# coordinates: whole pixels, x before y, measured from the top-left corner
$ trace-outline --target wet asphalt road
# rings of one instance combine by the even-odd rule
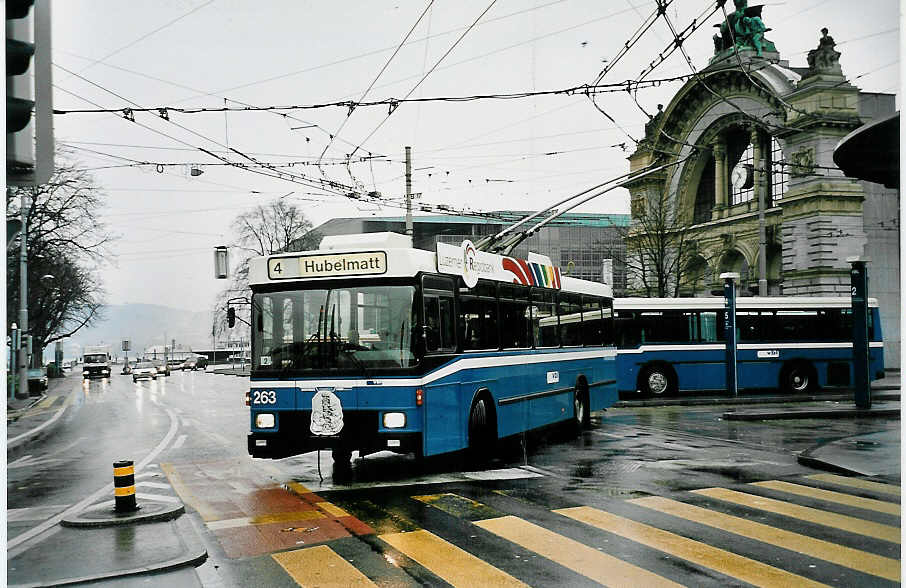
[[[11,538],[51,521],[54,514],[109,485],[113,460],[132,459],[148,474],[138,492],[178,495],[206,545],[210,558],[189,577],[185,570],[155,577],[153,584],[224,586],[295,586],[326,577],[344,584],[355,580],[389,586],[514,584],[575,586],[607,584],[654,585],[666,579],[683,585],[714,586],[784,583],[804,585],[806,579],[837,586],[892,585],[899,572],[899,512],[884,506],[900,497],[810,476],[821,473],[796,463],[795,454],[823,441],[900,426],[899,421],[863,420],[742,422],[722,420],[726,406],[618,408],[594,415],[592,428],[577,438],[557,429],[507,442],[488,465],[479,469],[457,456],[418,463],[411,457],[382,453],[354,460],[352,474],[335,479],[329,453],[311,454],[276,461],[252,460],[245,451],[248,411],[243,402],[247,379],[196,372],[175,372],[168,378],[134,384],[127,375],[92,381],[76,390],[73,405],[53,432],[8,453],[8,533]],[[763,509],[774,500],[807,510],[804,518]],[[842,503],[829,500],[820,490],[855,497]],[[145,579],[108,585],[149,585]],[[739,520],[760,524],[758,534]],[[760,504],[730,501],[755,497]],[[882,481],[898,489],[899,478]],[[805,493],[790,494],[790,482]]]

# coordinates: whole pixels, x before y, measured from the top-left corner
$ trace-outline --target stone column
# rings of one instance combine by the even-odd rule
[[[715,204],[712,210],[712,219],[715,220],[725,216],[728,201],[727,186],[727,155],[725,141],[720,137],[712,146],[715,169]]]

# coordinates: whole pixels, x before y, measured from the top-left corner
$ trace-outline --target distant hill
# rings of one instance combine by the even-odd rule
[[[173,339],[178,346],[190,346],[194,349],[210,348],[212,344],[211,335],[211,313],[191,311],[150,304],[126,304],[104,306],[103,319],[93,326],[82,329],[73,336],[64,341],[64,356],[68,358],[77,357],[80,353],[80,348],[89,345],[108,344],[115,355],[122,356],[122,340],[129,340],[131,344],[130,358],[149,345],[162,345],[166,339],[168,345]],[[45,359],[51,359],[53,355],[53,344],[45,352]]]

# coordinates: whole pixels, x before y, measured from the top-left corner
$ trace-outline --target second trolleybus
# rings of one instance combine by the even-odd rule
[[[737,297],[736,308],[738,385],[740,389],[778,389],[790,393],[805,393],[820,387],[853,385],[853,335],[851,299],[846,297],[797,297]],[[691,392],[726,391],[726,340],[723,321],[724,298],[618,298],[614,300],[614,329],[619,350],[618,365],[618,389],[622,395],[642,394],[652,396]],[[884,377],[883,341],[877,299],[869,299],[869,373],[871,380]]]

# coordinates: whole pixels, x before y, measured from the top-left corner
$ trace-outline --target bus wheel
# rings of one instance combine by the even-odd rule
[[[589,401],[587,385],[583,381],[579,381],[574,391],[574,429],[578,432],[588,428],[590,424]]]
[[[483,458],[487,459],[492,448],[492,438],[495,434],[491,424],[491,411],[489,402],[486,396],[479,396],[474,402],[470,411],[468,424],[469,444],[469,450],[473,458]]]
[[[800,362],[787,366],[782,373],[781,378],[781,386],[785,391],[796,394],[807,393],[814,387],[815,383],[814,371],[809,363]]]
[[[644,393],[650,396],[660,396],[668,394],[672,388],[672,374],[667,366],[663,365],[653,365],[646,368],[643,372],[641,378],[641,388]]]

